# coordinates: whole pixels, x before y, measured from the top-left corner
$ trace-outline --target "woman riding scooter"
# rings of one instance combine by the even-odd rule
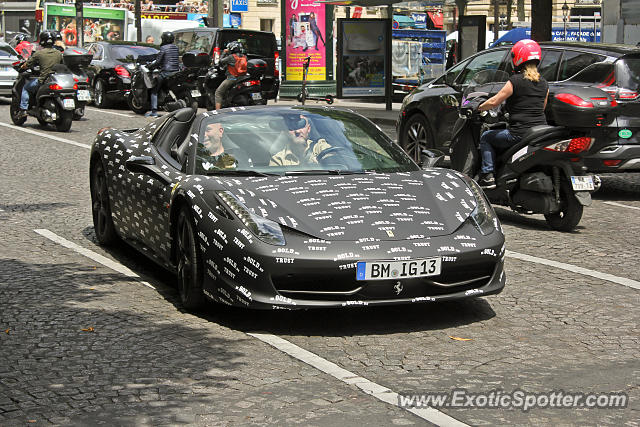
[[[502,152],[518,142],[530,128],[534,126],[547,124],[544,111],[547,103],[549,88],[547,81],[539,74],[537,67],[541,58],[541,50],[539,44],[532,40],[526,39],[516,43],[511,50],[512,63],[516,74],[512,75],[499,92],[478,107],[479,112],[493,109],[506,101],[506,108],[509,113],[509,127],[506,129],[488,130],[481,135],[479,144],[482,160],[481,173],[479,181],[480,186],[485,189],[493,189],[497,187],[494,175],[495,153],[496,149]]]

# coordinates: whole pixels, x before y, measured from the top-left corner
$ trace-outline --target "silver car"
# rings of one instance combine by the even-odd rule
[[[0,42],[0,96],[11,96],[13,85],[19,74],[14,69],[12,65],[14,62],[18,61],[18,53],[8,44],[4,42]]]

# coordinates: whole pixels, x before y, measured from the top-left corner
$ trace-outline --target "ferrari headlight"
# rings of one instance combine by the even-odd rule
[[[252,233],[265,243],[282,246],[286,244],[283,232],[279,224],[275,222],[257,215],[252,212],[231,193],[228,191],[219,191],[217,194]]]
[[[474,196],[477,204],[476,207],[469,217],[477,229],[484,235],[489,235],[495,230],[501,230],[501,225],[493,208],[480,187],[474,180],[466,176],[463,177]]]

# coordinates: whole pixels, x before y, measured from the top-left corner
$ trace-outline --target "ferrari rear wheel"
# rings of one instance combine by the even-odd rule
[[[110,203],[107,184],[107,179],[105,171],[101,161],[96,161],[92,171],[90,184],[92,204],[92,214],[95,234],[100,245],[109,245],[114,243],[118,238],[112,218],[112,214],[110,208]]]
[[[203,265],[199,247],[197,246],[195,234],[195,226],[188,210],[185,208],[180,211],[177,222],[175,239],[176,245],[176,255],[178,278],[178,285],[181,302],[186,309],[191,310],[196,310],[202,307],[204,303],[203,284]]]

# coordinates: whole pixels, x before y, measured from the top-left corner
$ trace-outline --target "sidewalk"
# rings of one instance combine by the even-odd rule
[[[386,106],[384,102],[376,102],[358,101],[342,99],[335,99],[334,103],[330,106],[335,107],[348,108],[366,117],[376,124],[383,126],[395,126],[396,121],[400,111],[401,103],[393,103],[391,112],[386,110]],[[297,100],[290,98],[282,98],[275,102],[269,102],[270,105],[297,105],[301,104]],[[308,100],[304,105],[315,106],[327,106],[326,102],[320,101]]]

